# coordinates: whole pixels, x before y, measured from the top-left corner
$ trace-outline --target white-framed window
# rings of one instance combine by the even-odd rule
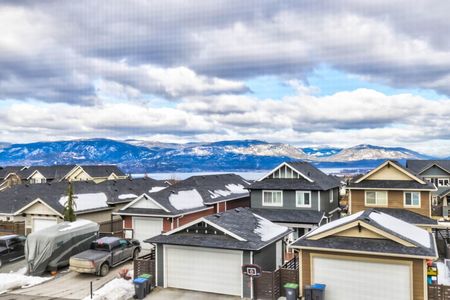
[[[264,190],[263,193],[262,205],[265,206],[279,206],[279,207],[283,206],[283,196],[282,191],[276,191],[274,190],[270,191]]]
[[[449,186],[449,179],[445,178],[442,178],[438,179],[438,186]]]
[[[365,194],[365,205],[368,206],[387,206],[388,198],[387,191],[366,191]]]
[[[296,207],[306,207],[310,208],[311,206],[311,192],[309,191],[296,191]]]
[[[334,201],[334,192],[332,188],[329,192],[329,199],[330,203],[333,203]]]
[[[421,194],[420,192],[404,192],[404,206],[407,207],[420,207],[421,205],[421,200],[420,202]]]

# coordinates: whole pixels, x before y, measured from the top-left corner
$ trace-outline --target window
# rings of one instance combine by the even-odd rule
[[[282,191],[263,191],[263,206],[283,206]]]
[[[299,207],[311,207],[311,192],[309,191],[296,191],[296,206]]]
[[[407,207],[420,207],[420,192],[405,192],[404,195],[404,206]]]
[[[449,184],[449,179],[442,178],[438,180],[438,186],[448,186]]]
[[[365,205],[370,206],[387,206],[387,200],[388,202],[387,196],[387,192],[385,191],[366,191],[365,196]]]
[[[332,188],[329,192],[329,195],[330,203],[333,203],[334,199],[334,192]]]

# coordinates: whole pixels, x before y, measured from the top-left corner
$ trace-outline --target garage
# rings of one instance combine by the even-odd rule
[[[143,241],[154,236],[161,234],[163,227],[163,222],[161,218],[153,218],[147,217],[143,218],[137,217],[133,217],[133,227],[134,231],[133,232],[134,238],[140,241],[143,249],[149,249],[153,246],[148,243],[144,243]]]
[[[45,218],[33,217],[32,220],[32,230],[33,232],[41,230],[53,225],[57,224],[57,220],[54,218]]]
[[[313,257],[312,262],[312,282],[322,283],[326,285],[327,300],[346,300],[350,299],[373,300],[385,299],[408,300],[412,300],[412,288],[411,284],[412,274],[412,265],[408,263],[404,264],[398,264],[380,260],[378,261],[358,261],[340,258],[317,257]]]
[[[242,292],[242,276],[241,272],[242,260],[242,251],[238,251],[207,248],[176,246],[169,246],[164,246],[165,252],[165,280],[167,287],[177,288],[231,295],[241,296]]]

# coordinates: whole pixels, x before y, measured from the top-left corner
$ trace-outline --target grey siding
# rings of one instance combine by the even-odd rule
[[[267,206],[262,206],[262,190],[251,190],[251,208],[269,208],[290,209],[313,210],[318,210],[318,191],[311,191],[312,204],[311,208],[302,208],[296,207],[296,191],[283,191],[283,207]]]
[[[265,271],[273,271],[277,268],[276,261],[276,243],[274,243],[256,252],[254,252],[254,263],[260,266]]]
[[[340,189],[336,188],[335,189],[324,191],[320,191],[320,195],[321,203],[320,209],[326,213],[327,213],[333,210],[338,207],[339,203],[339,190]],[[330,203],[331,196],[331,192],[332,190],[333,198],[333,202]]]
[[[243,280],[243,286],[242,284],[243,292],[243,297],[246,298],[251,298],[251,284],[250,277],[244,275],[242,276]],[[251,264],[251,256],[250,251],[243,251],[243,265],[250,264]]]
[[[425,171],[426,172],[421,173],[421,176],[428,177],[426,176],[431,176],[431,177],[435,176],[450,177],[450,174],[449,174],[440,168],[435,166],[434,166]]]
[[[163,287],[164,285],[164,255],[163,246],[162,244],[158,244],[156,247],[156,253],[157,259],[156,263],[157,271],[156,278],[157,276],[157,285]]]

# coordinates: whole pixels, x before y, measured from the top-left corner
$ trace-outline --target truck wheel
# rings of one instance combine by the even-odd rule
[[[133,259],[137,259],[140,253],[140,250],[139,249],[135,249],[133,253]]]
[[[106,263],[105,263],[101,265],[100,270],[100,276],[104,277],[105,276],[109,273],[110,268],[108,264]]]

